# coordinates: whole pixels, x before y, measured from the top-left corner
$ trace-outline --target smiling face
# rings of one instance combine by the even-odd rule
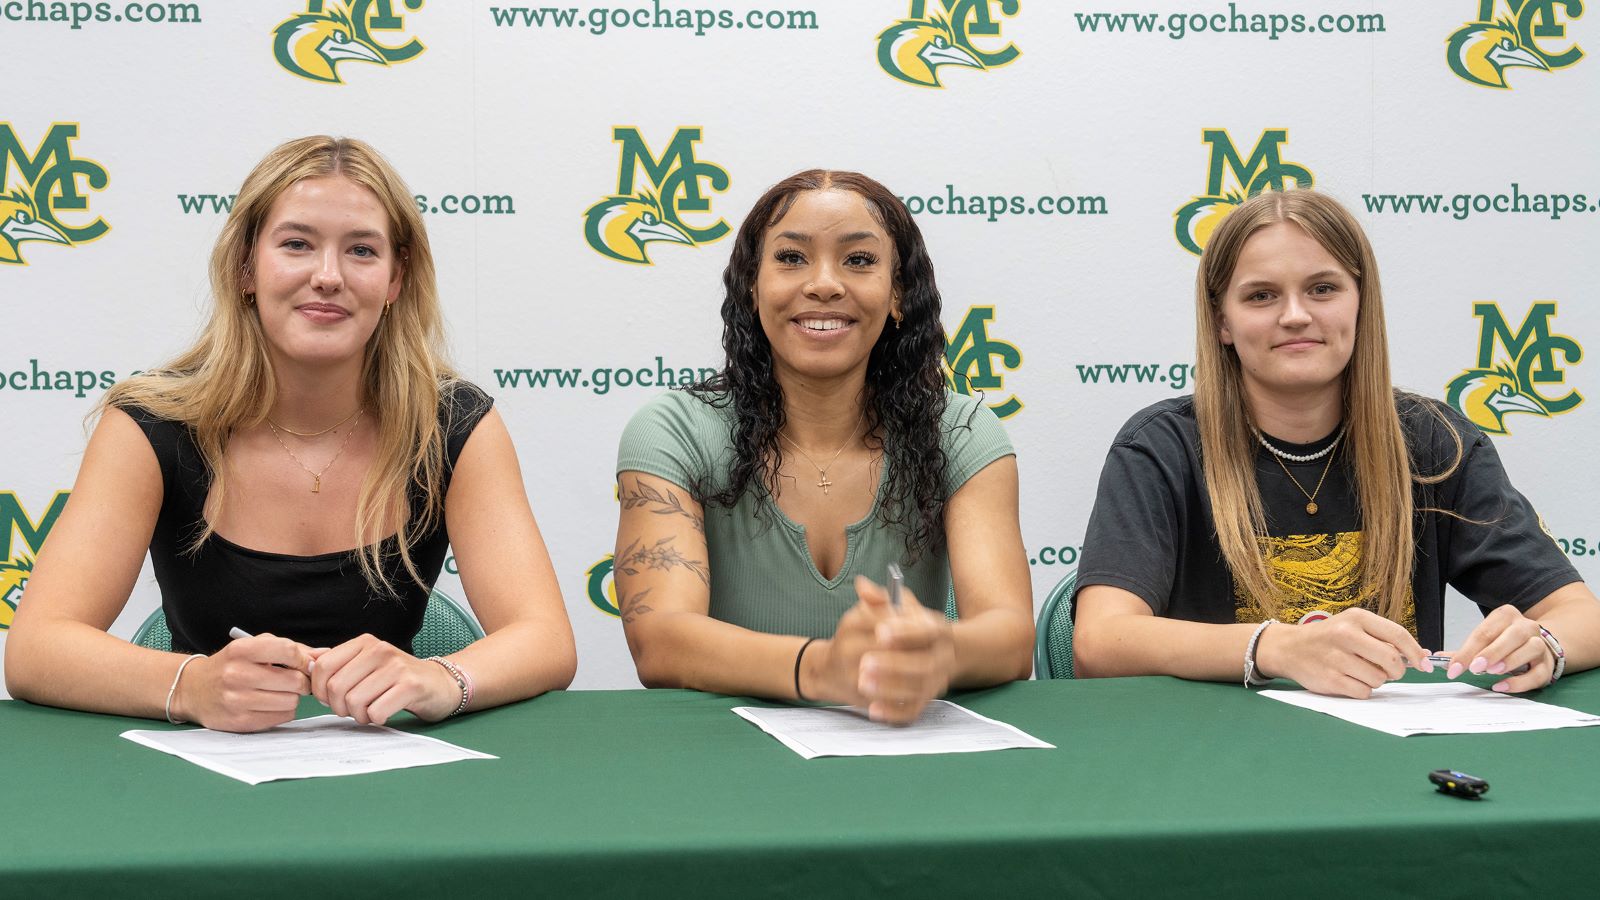
[[[322,366],[360,360],[387,304],[395,300],[402,286],[402,269],[392,242],[390,221],[377,197],[368,189],[341,175],[297,181],[279,196],[263,221],[252,249],[245,290],[253,295],[274,363]]]
[[[1282,402],[1342,389],[1341,378],[1353,352],[1360,297],[1356,278],[1302,228],[1286,221],[1260,228],[1245,242],[1219,307],[1218,338],[1237,352],[1247,397],[1257,403],[1269,399]]]
[[[784,216],[765,231],[754,293],[760,323],[772,346],[777,373],[824,380],[864,372],[872,349],[898,305],[893,278],[897,264],[894,243],[860,195],[848,190],[829,189],[800,193]]]

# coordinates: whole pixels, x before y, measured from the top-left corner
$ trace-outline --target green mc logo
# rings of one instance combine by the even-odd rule
[[[1506,69],[1522,67],[1543,71],[1554,71],[1572,67],[1585,56],[1576,42],[1560,48],[1551,43],[1566,39],[1566,22],[1582,17],[1584,9],[1582,0],[1479,0],[1477,18],[1462,25],[1446,40],[1446,61],[1453,74],[1470,84],[1495,89],[1510,89]]]
[[[699,228],[681,218],[684,213],[709,213],[712,205],[702,190],[727,191],[731,180],[725,168],[696,158],[696,146],[703,139],[700,127],[678,127],[660,157],[654,154],[637,127],[620,126],[613,128],[613,142],[621,146],[616,191],[590,206],[584,213],[584,236],[590,247],[607,258],[632,264],[653,265],[646,248],[649,243],[664,242],[697,246],[720,240],[731,229],[722,218]],[[649,187],[638,185],[642,173]]]
[[[941,0],[942,12],[929,12],[927,0],[912,0],[907,17],[895,22],[878,35],[877,59],[880,66],[887,74],[904,83],[924,87],[943,88],[938,69],[948,66],[986,70],[1008,65],[1021,55],[1012,42],[994,50],[981,49],[973,41],[973,37],[998,38],[1001,33],[1001,23],[992,17],[995,10],[1003,17],[1016,17],[1020,7],[1020,0]]]
[[[412,61],[426,49],[414,36],[397,45],[379,40],[379,35],[405,31],[404,15],[394,12],[395,0],[351,0],[347,3],[307,0],[305,11],[291,16],[273,28],[273,47],[275,59],[282,68],[294,75],[319,83],[343,84],[338,68],[343,62],[356,61],[386,66]],[[424,0],[404,0],[404,9],[415,11],[422,7]]]
[[[1201,253],[1217,225],[1247,198],[1266,190],[1282,191],[1291,187],[1310,188],[1314,181],[1312,173],[1303,165],[1282,160],[1282,147],[1288,140],[1287,129],[1269,129],[1263,131],[1248,156],[1241,155],[1226,129],[1207,129],[1202,130],[1202,143],[1210,147],[1206,191],[1186,203],[1175,212],[1175,237],[1183,248],[1196,255]]]
[[[971,395],[975,392],[1004,391],[1005,375],[994,366],[996,359],[1004,370],[1016,370],[1022,365],[1022,355],[1016,345],[989,337],[988,327],[995,317],[995,306],[971,306],[954,335],[947,339],[944,374],[947,387],[960,394]],[[1021,411],[1024,405],[1014,394],[988,406],[998,418],[1007,419]]]
[[[1556,360],[1557,353],[1565,364],[1581,362],[1582,348],[1572,337],[1552,332],[1550,321],[1557,313],[1556,301],[1535,301],[1519,326],[1513,330],[1499,305],[1490,301],[1473,303],[1473,315],[1481,320],[1476,365],[1463,371],[1446,385],[1446,401],[1490,435],[1510,434],[1505,416],[1517,412],[1546,417],[1570,412],[1584,401],[1579,391],[1570,389],[1556,398],[1541,391],[1541,386],[1564,385],[1565,373]],[[1504,348],[1505,357],[1497,357],[1497,348]]]
[[[69,491],[57,491],[48,507],[36,522],[13,491],[0,492],[0,533],[3,537],[5,553],[0,559],[0,631],[8,631],[33,567],[33,563],[45,540],[65,506],[69,496]],[[16,546],[19,539],[22,547]]]
[[[80,225],[63,220],[63,214],[87,214],[89,203],[85,190],[103,191],[109,183],[106,167],[92,160],[74,157],[72,142],[78,138],[79,123],[53,123],[31,154],[11,122],[0,122],[0,265],[27,265],[21,245],[29,241],[73,246],[97,240],[111,229],[100,216]]]

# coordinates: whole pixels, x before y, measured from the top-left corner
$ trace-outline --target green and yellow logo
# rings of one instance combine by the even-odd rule
[[[379,41],[378,33],[405,32],[404,15],[394,13],[394,0],[351,0],[347,2],[307,0],[306,10],[283,21],[273,29],[273,47],[276,60],[285,70],[297,76],[321,83],[343,84],[338,68],[342,62],[357,61],[389,66],[413,60],[426,49],[414,36],[397,46]],[[422,7],[424,0],[404,0],[404,8],[414,12]]]
[[[61,220],[61,213],[87,213],[89,202],[84,190],[104,191],[109,182],[107,170],[98,162],[73,156],[72,142],[78,138],[78,123],[53,123],[34,151],[29,153],[10,122],[0,122],[0,265],[27,265],[20,245],[32,241],[73,246],[94,241],[111,229],[99,216],[85,224],[75,226]]]
[[[1312,173],[1302,165],[1282,160],[1281,147],[1288,139],[1287,129],[1270,129],[1263,131],[1248,157],[1242,156],[1226,129],[1203,129],[1202,143],[1210,146],[1206,191],[1182,206],[1175,212],[1175,235],[1181,247],[1196,255],[1201,254],[1212,233],[1220,222],[1247,198],[1266,190],[1282,191],[1289,187],[1312,187],[1314,180]]]
[[[614,556],[609,554],[585,570],[585,593],[591,604],[600,611],[614,618],[620,618],[621,611],[617,604],[616,590],[613,581]]]
[[[700,228],[682,220],[683,213],[709,213],[712,205],[702,189],[725,192],[731,182],[727,171],[719,166],[696,158],[695,149],[702,139],[700,127],[677,128],[662,155],[657,158],[636,127],[617,126],[613,131],[613,142],[621,146],[616,192],[589,207],[584,214],[584,235],[590,247],[612,260],[652,266],[645,245],[656,241],[697,246],[717,241],[731,230],[722,218]],[[641,189],[638,182],[641,170],[649,186]]]
[[[1553,71],[1572,67],[1584,57],[1582,49],[1574,42],[1561,49],[1544,42],[1566,39],[1566,22],[1580,18],[1583,12],[1583,0],[1479,0],[1477,19],[1464,24],[1447,38],[1446,59],[1451,71],[1460,78],[1474,85],[1497,89],[1510,89],[1505,70],[1516,67],[1525,67],[1543,71]]]
[[[66,504],[70,491],[58,491],[37,523],[23,506],[14,491],[0,492],[0,527],[6,553],[0,560],[0,631],[8,630],[12,622],[33,567],[33,561]],[[20,539],[22,548],[15,546]]]
[[[1579,391],[1569,390],[1559,398],[1545,395],[1539,386],[1565,384],[1565,372],[1555,359],[1559,352],[1565,365],[1581,362],[1582,348],[1572,337],[1552,332],[1550,321],[1557,313],[1556,301],[1536,301],[1515,331],[1496,302],[1473,303],[1473,315],[1481,320],[1476,365],[1461,372],[1447,384],[1446,401],[1487,433],[1497,435],[1511,433],[1504,420],[1508,414],[1520,412],[1545,417],[1568,413],[1584,401]],[[1497,347],[1505,351],[1504,357],[1497,356]]]
[[[1009,342],[991,339],[988,333],[989,323],[995,319],[995,306],[974,306],[970,307],[953,337],[947,338],[944,371],[946,385],[954,392],[970,396],[976,391],[1004,391],[1006,375],[993,365],[996,358],[1004,370],[1016,370],[1022,365],[1022,356],[1018,348]],[[1023,403],[1013,394],[988,406],[1001,419],[1011,418],[1023,409]]]
[[[1020,56],[1020,51],[1010,42],[996,50],[987,51],[974,44],[972,37],[999,38],[1002,24],[992,17],[994,6],[1003,17],[1014,17],[1019,13],[1020,0],[941,0],[942,13],[929,14],[927,0],[912,0],[908,15],[878,34],[878,63],[885,72],[902,82],[923,87],[943,88],[937,69],[948,66],[987,70],[1007,65]]]

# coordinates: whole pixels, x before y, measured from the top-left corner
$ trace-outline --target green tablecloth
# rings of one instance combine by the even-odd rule
[[[1590,896],[1600,870],[1600,793],[1594,775],[1600,728],[1497,735],[1396,738],[1223,685],[1137,678],[1023,683],[953,698],[1061,748],[931,756],[805,760],[726,710],[747,700],[680,691],[568,692],[428,727],[409,719],[403,726],[502,758],[359,776],[246,785],[117,737],[128,728],[167,728],[151,722],[0,702],[0,795],[6,829],[0,852],[0,896],[376,895],[865,896],[1169,895],[1316,896]],[[1437,794],[1424,776],[1440,766],[1465,770],[1492,782],[1488,798],[1474,803]],[[1600,713],[1600,678],[1584,674],[1544,691],[1537,699]]]

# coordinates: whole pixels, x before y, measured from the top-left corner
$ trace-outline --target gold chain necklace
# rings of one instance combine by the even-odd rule
[[[361,413],[365,407],[359,406],[357,410],[340,421],[320,431],[312,432],[302,432],[291,429],[274,422],[270,417],[266,418],[270,427],[288,434],[299,437],[317,437],[328,433],[349,422]]]
[[[1275,454],[1273,456],[1291,481],[1307,499],[1305,510],[1307,514],[1313,516],[1318,513],[1319,507],[1314,498],[1319,492],[1331,468],[1332,463],[1336,455],[1330,453],[1322,474],[1313,490],[1308,493],[1288,469],[1284,461]]]
[[[359,415],[363,411],[359,408],[354,416],[355,422],[348,431],[335,454],[320,472],[315,472],[305,465],[283,440],[279,432],[279,427],[268,418],[269,428],[280,445],[296,464],[308,474],[312,475],[314,480],[311,493],[320,493],[320,486],[322,478],[343,453],[359,422]]]
[[[826,466],[820,466],[795,442],[780,430],[779,437],[786,441],[810,464],[817,469],[819,476],[817,487],[821,488],[826,496],[829,492],[829,488],[835,483],[827,479],[827,471],[835,464],[842,453],[856,438],[864,417],[864,412],[849,437],[837,450]]]

